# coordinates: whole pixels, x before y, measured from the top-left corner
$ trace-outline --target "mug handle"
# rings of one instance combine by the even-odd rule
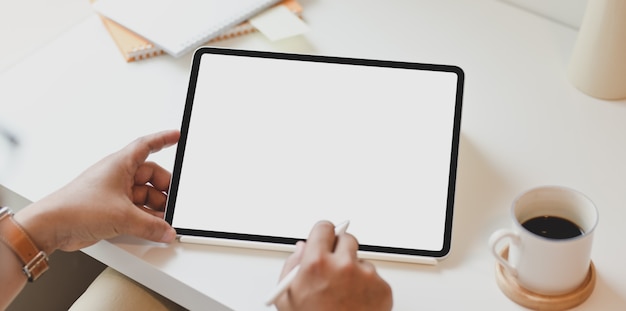
[[[494,256],[499,262],[512,276],[517,277],[518,275],[517,269],[511,265],[508,261],[501,256],[500,251],[497,247],[499,244],[499,242],[505,239],[510,239],[512,244],[519,244],[520,240],[519,236],[511,230],[507,229],[501,229],[494,232],[490,237],[489,242],[490,250]]]

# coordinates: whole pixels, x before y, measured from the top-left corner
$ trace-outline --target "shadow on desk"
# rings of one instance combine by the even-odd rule
[[[485,154],[465,135],[461,135],[457,176],[455,205],[453,218],[452,241],[450,254],[436,266],[418,265],[389,262],[378,262],[377,265],[393,269],[407,269],[425,272],[439,273],[443,269],[453,269],[463,264],[472,250],[481,249],[487,250],[487,241],[484,235],[485,228],[493,226],[493,218],[498,217],[499,213],[505,213],[509,211],[510,198],[502,194],[510,193],[511,183],[506,179],[503,173],[499,172]]]
[[[489,228],[492,224],[492,218],[499,213],[495,209],[507,211],[509,202],[502,194],[511,193],[507,189],[512,186],[505,176],[495,168],[487,156],[474,144],[470,138],[462,134],[460,140],[456,187],[456,193],[453,219],[451,251],[447,258],[441,262],[440,266],[450,268],[455,267],[461,264],[471,249],[479,248],[486,248],[487,242],[481,233],[485,228]]]
[[[580,310],[587,310],[585,307],[589,305],[596,306],[602,306],[602,310],[611,311],[626,310],[626,297],[621,297],[617,291],[610,286],[612,285],[605,281],[604,275],[611,272],[603,271],[601,266],[596,265],[597,273],[596,285],[593,292],[586,302],[580,305]]]

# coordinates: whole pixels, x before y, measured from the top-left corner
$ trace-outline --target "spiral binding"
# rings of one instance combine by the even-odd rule
[[[178,44],[179,52],[176,54],[183,55],[198,47],[225,32],[231,28],[245,21],[250,17],[260,12],[276,2],[275,0],[265,0],[265,1],[247,10],[238,13],[238,18],[226,19],[219,23],[220,27],[213,28],[193,36],[190,40],[184,41]]]

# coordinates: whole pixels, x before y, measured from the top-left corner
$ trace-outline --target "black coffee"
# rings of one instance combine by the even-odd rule
[[[553,216],[540,216],[528,220],[523,223],[522,226],[534,234],[551,239],[567,239],[582,235],[583,233],[582,229],[574,223],[564,218]]]

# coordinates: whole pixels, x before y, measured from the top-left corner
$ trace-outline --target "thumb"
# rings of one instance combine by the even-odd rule
[[[283,267],[283,269],[280,276],[280,279],[282,279],[301,261],[305,246],[306,243],[303,241],[297,241],[295,251],[287,258]]]
[[[176,236],[176,231],[165,220],[140,210],[135,207],[133,210],[133,218],[129,223],[130,227],[128,227],[128,234],[151,241],[158,242],[169,243],[175,240]]]

